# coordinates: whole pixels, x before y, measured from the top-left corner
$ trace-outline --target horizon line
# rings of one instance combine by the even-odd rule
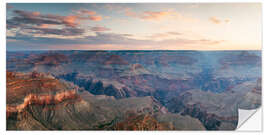
[[[185,50],[187,49],[179,50],[164,50],[166,49],[158,50],[122,50],[124,49],[120,50],[91,50],[93,49],[88,50],[84,49],[80,50],[74,49],[75,50],[69,49],[64,50],[62,49],[58,49],[60,50],[54,49],[53,50],[47,49],[35,49],[31,50],[6,50],[6,52],[13,52],[28,51],[262,51],[262,49],[240,49],[228,50],[230,49],[222,50],[197,50],[199,49],[193,50]]]

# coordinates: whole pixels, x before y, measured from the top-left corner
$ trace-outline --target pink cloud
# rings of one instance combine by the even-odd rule
[[[225,19],[225,23],[230,23],[232,21],[229,19]]]
[[[151,11],[148,11],[144,12],[140,18],[146,20],[159,20],[164,17],[170,16],[172,13],[173,12],[165,11],[155,12]]]
[[[137,13],[133,11],[129,8],[125,8],[127,9],[124,9],[124,12],[126,16],[134,17],[138,17]]]
[[[41,28],[45,28],[43,29],[48,28],[50,27],[50,24],[42,24],[38,27]]]
[[[89,19],[93,21],[101,21],[102,20],[102,16],[96,15],[98,16],[89,16]]]
[[[124,14],[127,16],[140,19],[143,20],[154,21],[170,19],[174,19],[191,20],[195,20],[192,18],[188,18],[184,17],[179,13],[175,11],[169,10],[171,11],[146,11],[141,13],[137,13],[133,11],[129,8],[125,8],[127,9],[124,9]]]
[[[63,24],[64,22],[67,26],[74,27],[78,24],[77,21],[78,20],[78,16],[65,16],[64,18],[63,16],[62,22],[63,20]]]
[[[212,23],[219,24],[222,22],[222,21],[215,17],[210,17],[209,19]]]
[[[223,20],[213,16],[214,17],[210,17],[209,20],[210,21],[213,23],[217,24],[226,23],[230,23],[230,19],[227,19]]]

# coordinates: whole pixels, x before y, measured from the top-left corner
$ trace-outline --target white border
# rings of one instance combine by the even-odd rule
[[[236,130],[239,131],[261,131],[262,129],[262,122],[261,124],[262,114],[261,116],[262,112],[262,108],[259,108],[255,110],[251,110],[256,112],[250,112],[252,113],[248,116],[250,117],[246,119],[242,125],[240,125],[240,127]],[[255,123],[257,124],[254,124]]]
[[[270,7],[270,0],[76,0],[16,0],[0,0],[0,24],[1,28],[0,41],[1,42],[0,47],[0,81],[0,115],[1,113],[0,122],[0,135],[6,135],[4,134],[12,135],[16,134],[25,135],[36,135],[45,134],[49,135],[62,134],[70,135],[79,134],[85,135],[94,134],[98,134],[102,135],[107,134],[111,134],[124,135],[129,134],[134,135],[155,134],[159,134],[163,135],[170,134],[190,134],[188,135],[217,134],[223,135],[232,134],[254,134],[252,133],[261,134],[270,134],[269,119],[270,121],[270,112],[269,107],[267,107],[270,102],[270,89],[268,81],[269,80],[270,70],[269,60],[270,56],[270,50],[269,46],[270,44],[269,40],[270,36],[270,23],[269,19]],[[111,132],[103,131],[52,131],[54,132],[46,131],[36,131],[32,132],[26,131],[18,131],[20,132],[12,131],[6,131],[6,114],[5,110],[6,102],[6,91],[5,93],[6,81],[5,73],[6,67],[6,35],[5,37],[6,29],[5,25],[6,21],[6,2],[11,3],[116,3],[143,3],[141,2],[154,3],[158,2],[161,3],[172,3],[176,2],[187,3],[241,3],[258,2],[263,4],[263,81],[262,79],[263,85],[263,132],[243,132],[227,131],[229,132],[221,131],[185,131],[159,131],[161,132],[153,131],[152,132],[146,131],[137,132],[133,131],[115,131]]]

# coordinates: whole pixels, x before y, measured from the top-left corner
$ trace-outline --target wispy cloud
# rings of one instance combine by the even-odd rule
[[[169,17],[173,17],[173,16],[177,15],[177,13],[173,11],[145,11],[141,13],[137,13],[133,11],[131,10],[133,9],[128,8],[124,9],[124,11],[125,15],[130,17],[137,18],[143,20],[152,20],[157,21],[163,19],[165,19]]]
[[[31,41],[30,44],[36,44],[34,43],[43,44],[56,44],[60,45],[67,44],[80,44],[97,45],[112,44],[116,46],[121,45],[131,46],[134,45],[150,45],[154,47],[157,46],[177,45],[181,46],[182,45],[190,45],[194,44],[201,45],[213,45],[222,43],[223,41],[214,40],[206,39],[188,39],[179,37],[174,39],[166,39],[158,41],[156,41],[149,39],[135,39],[133,35],[129,34],[106,33],[103,32],[96,32],[95,35],[90,36],[86,36],[78,39],[64,39],[52,37],[36,37],[20,34],[15,35],[17,36],[13,36],[7,37],[7,39],[12,40],[16,39],[17,40],[27,41]]]
[[[150,36],[149,37],[149,38],[154,39],[160,40],[169,39],[167,38],[172,39],[178,37],[181,35],[184,35],[182,33],[176,32],[166,32],[162,33],[157,33],[153,34]]]
[[[91,30],[96,32],[100,32],[108,31],[112,30],[106,27],[98,26],[94,26],[96,27],[92,27]]]
[[[25,30],[31,30],[27,33],[42,35],[44,36],[45,35],[51,35],[66,36],[76,36],[81,35],[85,32],[84,31],[83,29],[75,28],[64,28],[60,29],[50,28],[40,28],[33,27],[29,28],[25,28]]]
[[[171,11],[161,11],[157,12],[151,11],[147,11],[143,13],[140,17],[141,19],[148,20],[159,20],[161,19],[172,15],[176,13],[173,12]]]
[[[93,21],[101,21],[102,20],[102,16],[97,15],[95,16],[90,16],[89,19]]]
[[[150,11],[136,12],[134,11],[130,8],[124,8],[123,11],[125,12],[123,12],[126,16],[139,19],[145,21],[167,21],[172,20],[176,21],[189,22],[198,22],[198,19],[190,16],[186,16],[177,11],[176,11],[173,9],[157,11]]]
[[[230,23],[230,19],[224,19],[226,20],[220,19],[219,18],[212,16],[214,17],[210,17],[209,20],[210,21],[215,24],[228,23]]]
[[[100,21],[104,18],[102,16],[97,14],[95,11],[85,9],[81,9],[79,10],[75,10],[74,12],[78,17],[79,15],[81,19],[85,19],[85,20],[89,19],[93,21]]]
[[[210,17],[209,19],[212,23],[219,24],[221,23],[221,20],[217,19],[219,18],[214,17]]]

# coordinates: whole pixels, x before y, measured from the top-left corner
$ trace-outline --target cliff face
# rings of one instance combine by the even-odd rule
[[[72,84],[60,81],[52,76],[35,72],[25,74],[21,73],[7,72],[7,104],[6,108],[7,118],[7,129],[10,130],[162,130],[173,129],[173,125],[166,119],[160,122],[153,117],[157,114],[162,114],[167,112],[165,110],[161,111],[161,106],[154,98],[148,97],[142,97],[126,98],[117,100],[114,98],[103,95],[93,95],[84,90],[78,92],[77,87]],[[128,112],[133,112],[132,115],[127,116]],[[195,123],[199,128],[201,123]],[[183,116],[177,116],[177,118],[181,118]],[[193,121],[193,119],[188,119],[189,121]]]
[[[50,105],[54,105],[68,101],[68,102],[73,101],[80,100],[80,98],[77,94],[75,90],[71,90],[67,91],[61,92],[54,94],[56,95],[48,94],[41,94],[43,95],[31,94],[27,95],[24,99],[24,101],[22,104],[16,105],[7,105],[6,111],[7,113],[7,117],[8,119],[10,115],[11,116],[15,114],[23,112],[28,106],[35,105],[45,106]]]
[[[44,74],[35,72],[25,74],[21,73],[7,72],[7,103],[8,105],[21,104],[24,102],[26,102],[31,99],[34,99],[34,97],[39,97],[39,96],[51,98],[52,100],[56,101],[64,95],[64,97],[68,96],[68,94],[74,94],[76,89],[77,89],[77,87],[69,83],[65,83],[61,82],[53,77],[49,75]],[[74,92],[70,92],[72,89]],[[40,100],[42,99],[40,98],[36,98]],[[61,93],[63,94],[58,94]]]
[[[76,87],[63,83],[56,79],[51,76],[44,74],[34,72],[26,74],[10,72],[7,72],[7,107],[6,105],[7,120],[12,119],[18,119],[22,114],[26,114],[27,110],[33,106],[41,106],[45,109],[48,109],[48,106],[55,106],[59,104],[71,104],[75,102],[79,102],[81,99],[77,92]]]

